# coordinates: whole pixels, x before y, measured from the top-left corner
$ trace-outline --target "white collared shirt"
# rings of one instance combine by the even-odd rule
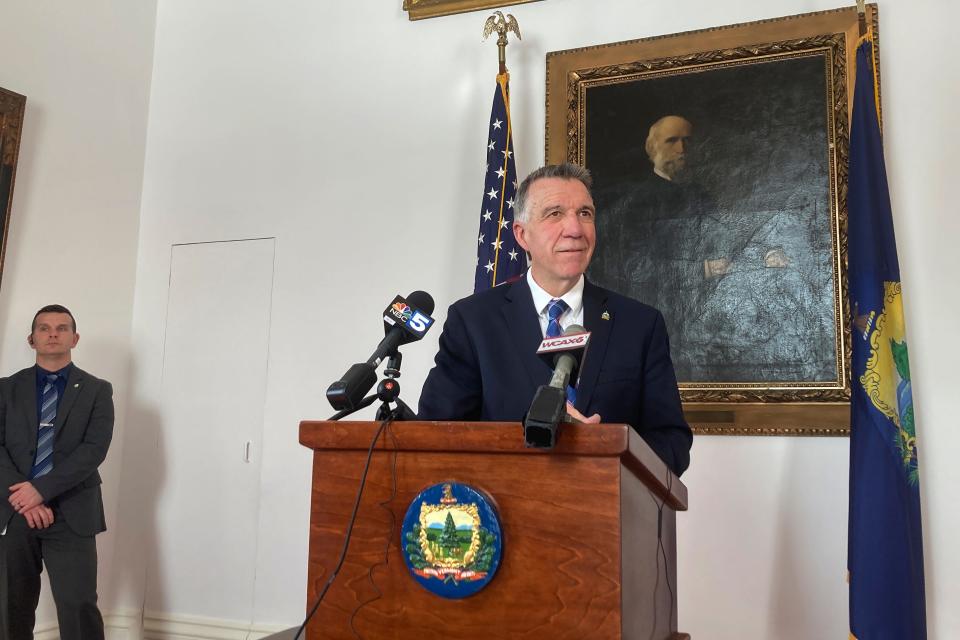
[[[583,325],[583,301],[584,277],[582,274],[576,284],[566,293],[560,297],[570,308],[558,320],[562,331],[572,324]],[[554,298],[536,283],[532,275],[532,270],[528,270],[526,276],[541,327],[541,332],[544,336],[549,322],[547,311],[549,304]]]

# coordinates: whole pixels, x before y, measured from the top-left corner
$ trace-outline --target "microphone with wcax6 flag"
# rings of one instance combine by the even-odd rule
[[[365,363],[353,364],[342,377],[327,388],[326,395],[333,408],[339,411],[355,409],[377,381],[376,369],[384,359],[398,356],[398,349],[401,345],[421,339],[433,324],[434,320],[430,316],[434,308],[434,300],[427,292],[415,291],[405,298],[398,294],[383,312],[385,336]]]
[[[558,424],[563,421],[569,421],[569,417],[565,415],[567,387],[575,380],[589,341],[590,333],[581,325],[570,325],[561,336],[543,339],[537,352],[554,370],[549,384],[540,386],[523,421],[525,442],[528,447],[551,448],[555,445]]]

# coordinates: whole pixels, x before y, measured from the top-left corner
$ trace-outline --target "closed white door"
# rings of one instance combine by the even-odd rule
[[[156,558],[148,569],[145,609],[149,612],[168,612],[180,616],[200,615],[233,621],[249,621],[252,609],[259,504],[260,462],[267,370],[274,258],[274,239],[173,245],[163,361],[163,403],[160,412],[159,471],[155,517]]]

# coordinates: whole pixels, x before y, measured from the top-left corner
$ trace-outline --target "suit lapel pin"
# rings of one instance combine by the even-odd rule
[[[74,388],[79,388],[79,383],[75,383],[74,386]]]
[[[608,311],[604,311],[601,316],[601,319],[604,320],[610,320],[610,315]]]

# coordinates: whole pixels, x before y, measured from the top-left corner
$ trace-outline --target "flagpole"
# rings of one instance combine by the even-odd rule
[[[488,133],[487,160],[478,236],[478,248],[474,288],[476,292],[511,281],[521,275],[526,270],[526,257],[513,235],[514,201],[518,186],[512,140],[513,135],[509,97],[509,75],[506,65],[506,48],[510,30],[521,39],[519,27],[514,16],[497,11],[485,21],[483,32],[484,41],[496,31],[499,65]]]

